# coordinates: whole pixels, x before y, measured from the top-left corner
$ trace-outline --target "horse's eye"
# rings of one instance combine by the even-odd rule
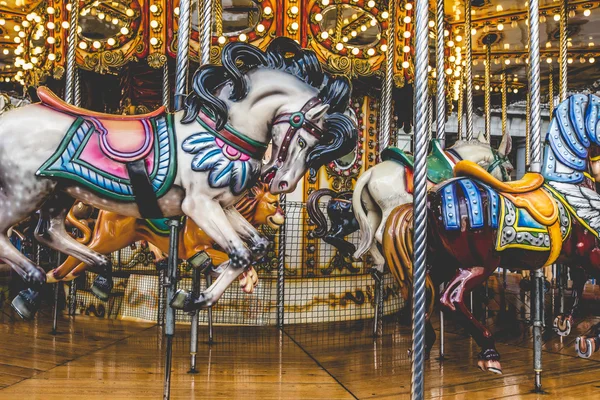
[[[298,144],[300,147],[302,149],[306,147],[306,142],[303,138],[299,137],[298,138]]]

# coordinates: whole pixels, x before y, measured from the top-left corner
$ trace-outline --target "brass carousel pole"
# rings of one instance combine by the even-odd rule
[[[536,173],[541,173],[541,126],[540,103],[540,63],[539,30],[539,0],[529,0],[529,72],[528,77],[530,101],[530,122],[529,126],[531,138],[531,150],[530,171]],[[544,277],[544,272],[542,267],[534,271],[534,276],[532,292],[532,310],[533,332],[534,356],[533,364],[535,375],[535,380],[534,387],[536,392],[541,392],[542,388],[541,378],[542,370],[542,341],[544,293],[543,289]]]
[[[567,53],[568,23],[568,0],[562,0],[560,7],[559,46],[559,103],[567,99],[568,72],[568,57]],[[565,266],[560,265],[557,267],[559,298],[559,311],[561,314],[565,312],[565,292],[567,285],[567,270]]]
[[[466,52],[465,59],[465,80],[466,88],[465,86],[466,94],[466,127],[465,138],[470,141],[473,137],[473,104],[472,81],[472,36],[471,29],[472,31],[471,20],[471,1],[465,1],[465,16],[464,31]]]
[[[458,96],[457,115],[457,131],[458,139],[462,139],[465,137],[463,123],[463,116],[464,90],[463,86],[464,86],[463,80],[464,80],[463,72],[461,70],[459,81],[460,83]]]
[[[488,144],[491,140],[491,44],[487,42],[486,47],[485,79],[484,88],[485,86],[484,101],[485,129],[484,133]]]
[[[443,148],[445,146],[445,125],[446,111],[445,68],[444,45],[444,0],[437,0],[436,9],[436,137],[440,142]],[[444,313],[440,307],[440,343],[439,354],[440,360],[444,360],[445,334]]]
[[[426,159],[428,147],[427,139],[429,130],[427,117],[428,97],[428,67],[429,63],[428,40],[429,35],[428,22],[428,0],[416,0],[415,27],[415,59],[414,98],[415,110],[414,151],[414,195],[413,202],[414,224],[414,233],[413,237],[414,245],[413,290],[412,303],[412,349],[411,394],[412,400],[424,398],[424,375],[426,299],[425,281],[426,277],[427,221],[427,206],[426,202],[427,182],[427,172]]]
[[[507,82],[507,75],[506,70],[502,75],[501,113],[501,133],[503,138],[507,133],[507,95],[508,91]],[[507,269],[502,267],[502,281],[503,289],[506,289],[507,285]]]

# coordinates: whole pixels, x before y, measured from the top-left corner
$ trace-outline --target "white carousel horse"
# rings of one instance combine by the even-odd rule
[[[38,241],[101,270],[109,270],[109,258],[92,251],[71,237],[65,230],[65,218],[74,198],[97,208],[139,218],[188,216],[227,253],[231,261],[218,279],[194,302],[187,296],[186,309],[212,305],[228,286],[249,266],[255,256],[261,256],[266,250],[268,242],[233,206],[261,176],[273,194],[292,192],[309,167],[318,167],[351,151],[357,140],[356,124],[342,113],[349,107],[350,83],[344,78],[333,79],[323,72],[314,53],[300,48],[293,40],[278,37],[265,52],[241,42],[229,44],[222,51],[222,66],[208,65],[201,67],[193,78],[193,93],[187,96],[185,110],[170,115],[161,110],[142,116],[118,116],[96,113],[64,104],[47,89],[39,88],[38,93],[42,102],[8,111],[0,120],[0,255],[28,284],[38,286],[45,282],[46,274],[10,244],[6,235],[8,228],[40,209],[40,220],[35,234]],[[268,142],[272,142],[274,158],[263,167],[262,158]],[[23,302],[36,301],[33,296]]]
[[[360,227],[360,242],[354,255],[355,259],[362,257],[366,252],[370,252],[374,262],[374,268],[382,273],[385,261],[377,245],[382,245],[383,230],[388,217],[392,210],[399,206],[413,201],[412,191],[407,187],[407,166],[396,160],[388,159],[363,172],[359,177],[356,183],[352,198],[352,205],[354,213]],[[484,168],[497,179],[507,180],[513,167],[507,157],[511,149],[511,139],[508,133],[504,137],[498,149],[493,149],[482,134],[475,140],[466,141],[461,139],[444,152],[438,150],[440,158],[444,158],[450,168],[460,160],[471,160]],[[408,178],[412,185],[412,172]],[[429,180],[429,186],[433,183]],[[435,147],[437,142],[433,141]]]

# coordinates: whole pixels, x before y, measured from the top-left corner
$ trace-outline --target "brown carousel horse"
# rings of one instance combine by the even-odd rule
[[[155,246],[163,253],[167,253],[169,244],[168,230],[160,226],[161,220],[148,220],[126,217],[111,212],[100,211],[89,247],[98,253],[105,254],[114,252],[140,240],[147,241]],[[259,184],[252,188],[248,195],[238,202],[235,206],[242,216],[255,226],[267,224],[273,229],[278,229],[284,222],[283,212],[279,206],[279,196],[271,194],[268,190],[267,185]],[[187,218],[180,235],[178,254],[184,259],[188,259],[202,251],[206,251],[217,266],[229,260],[226,253],[213,247],[215,242],[191,220]],[[80,275],[87,269],[87,265],[70,256],[62,265],[48,272],[47,277],[47,282],[68,281]],[[252,268],[240,280],[240,284],[245,292],[252,292],[257,279],[256,273]],[[102,286],[94,288],[94,293],[102,299],[107,299],[109,295]]]
[[[493,335],[487,327],[475,319],[464,303],[464,298],[476,287],[482,283],[500,266],[516,270],[535,270],[555,262],[580,266],[590,274],[597,275],[600,271],[600,196],[595,190],[593,179],[587,172],[591,170],[595,178],[600,177],[599,160],[590,158],[589,149],[600,146],[600,98],[592,95],[575,95],[562,102],[555,111],[545,141],[542,174],[527,173],[520,181],[502,183],[477,165],[464,160],[456,165],[454,172],[457,177],[432,188],[428,196],[428,299],[431,311],[435,293],[434,288],[445,282],[446,286],[440,297],[441,306],[466,328],[481,348],[478,365],[481,369],[501,374],[500,356],[495,347]],[[410,287],[412,276],[412,205],[403,205],[394,210],[386,224],[383,246],[388,264],[396,277]],[[576,342],[576,350],[579,356],[588,357],[600,347],[600,329],[594,327],[590,337],[579,337]],[[431,348],[431,338],[428,334],[427,348]]]

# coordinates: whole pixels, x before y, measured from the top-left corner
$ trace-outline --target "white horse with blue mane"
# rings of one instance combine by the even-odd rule
[[[273,194],[291,192],[309,168],[316,168],[351,151],[357,140],[356,123],[343,114],[348,107],[351,89],[347,79],[331,77],[324,73],[314,53],[300,48],[293,40],[278,37],[264,52],[250,45],[238,42],[225,46],[222,53],[222,66],[208,65],[201,67],[194,76],[192,93],[186,97],[184,110],[171,114],[161,109],[142,116],[119,116],[97,113],[65,104],[46,88],[37,90],[41,102],[9,111],[0,118],[0,256],[32,287],[29,292],[16,298],[12,306],[25,312],[39,301],[36,289],[45,282],[46,273],[13,247],[6,235],[9,228],[38,210],[40,216],[35,235],[39,242],[74,257],[103,272],[110,271],[110,260],[73,239],[65,230],[65,216],[75,199],[101,209],[139,218],[188,216],[228,254],[231,261],[216,282],[197,299],[181,294],[174,305],[190,310],[213,304],[230,284],[258,257],[266,251],[268,241],[232,207],[261,176]],[[263,155],[270,142],[274,155],[267,165],[262,164]]]

